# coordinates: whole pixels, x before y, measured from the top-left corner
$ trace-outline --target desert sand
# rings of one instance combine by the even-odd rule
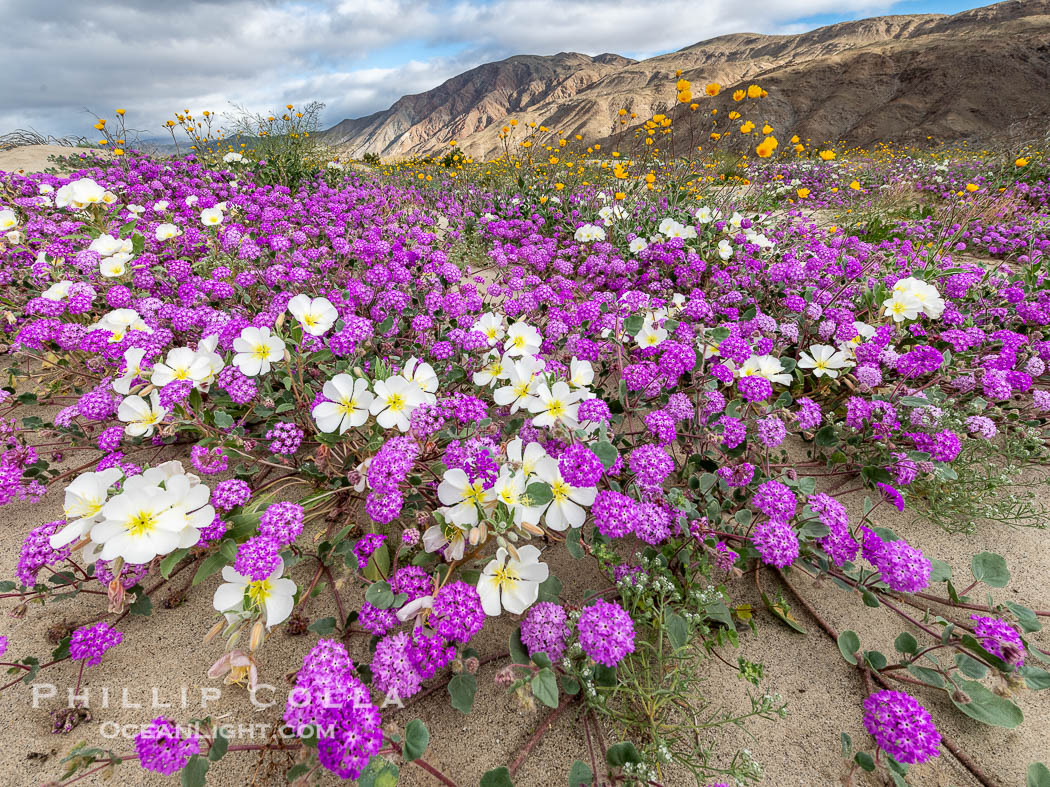
[[[77,148],[58,145],[29,145],[8,150],[0,151],[0,171],[9,172],[27,173],[42,172],[54,165],[48,160],[52,156],[63,156],[96,154],[106,152],[100,149],[88,148]]]

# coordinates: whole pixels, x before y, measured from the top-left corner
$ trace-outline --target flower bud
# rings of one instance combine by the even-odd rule
[[[208,644],[214,640],[227,626],[225,619],[221,619],[208,631],[203,640],[204,644]]]
[[[259,649],[265,640],[265,627],[262,620],[258,620],[252,628],[249,645],[249,651],[253,652]]]

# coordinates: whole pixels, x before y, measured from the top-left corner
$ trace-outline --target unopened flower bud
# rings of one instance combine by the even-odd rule
[[[203,639],[204,644],[208,644],[214,640],[224,629],[227,625],[225,620],[223,619],[215,624],[208,632]]]
[[[474,657],[469,657],[464,662],[465,671],[471,674],[476,674],[476,673],[480,666],[480,662],[478,658]]]
[[[259,649],[263,643],[265,638],[265,627],[261,619],[253,625],[249,645],[249,650],[253,652]]]

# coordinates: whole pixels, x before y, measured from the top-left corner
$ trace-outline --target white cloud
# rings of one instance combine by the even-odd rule
[[[451,76],[486,61],[521,54],[552,54],[560,51],[611,52],[637,57],[678,48],[729,32],[780,32],[800,18],[821,13],[857,16],[888,11],[894,0],[603,0],[460,0],[417,2],[409,0],[176,0],[151,0],[134,4],[112,0],[73,4],[55,0],[0,0],[0,18],[18,34],[6,36],[0,55],[0,131],[29,125],[49,134],[87,133],[93,121],[84,108],[107,116],[117,107],[127,108],[130,125],[157,136],[164,120],[180,109],[224,111],[230,101],[260,111],[287,103],[326,102],[326,123],[383,110],[401,95],[429,90]]]

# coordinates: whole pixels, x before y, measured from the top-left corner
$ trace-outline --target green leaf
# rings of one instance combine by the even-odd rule
[[[642,762],[642,758],[635,746],[632,742],[627,741],[615,744],[608,749],[606,753],[606,758],[607,764],[611,767],[621,767],[629,762],[635,764]]]
[[[1013,729],[1023,722],[1023,714],[1020,708],[1012,702],[994,693],[976,681],[957,678],[956,682],[968,698],[969,702],[962,702],[956,696],[957,692],[947,689],[949,696],[958,709],[968,716],[987,725]]]
[[[881,606],[881,603],[875,594],[868,590],[865,590],[862,595],[862,600],[865,605],[872,608],[877,608]]]
[[[820,447],[830,447],[836,445],[838,440],[833,426],[828,425],[823,427],[816,433],[815,438],[816,445]]]
[[[570,768],[568,779],[569,787],[591,787],[594,781],[595,776],[589,765],[579,760],[575,760]]]
[[[290,769],[287,772],[285,776],[287,782],[292,783],[310,771],[315,766],[311,766],[308,762],[304,762],[295,765]]]
[[[227,752],[229,744],[229,739],[222,734],[221,728],[216,728],[212,743],[208,753],[208,759],[213,762],[221,759]]]
[[[615,447],[608,441],[602,440],[591,448],[606,469],[611,468],[616,462],[619,455]]]
[[[314,622],[308,626],[308,630],[312,631],[322,636],[328,636],[335,632],[337,624],[335,617],[325,617]]]
[[[887,660],[884,654],[879,651],[872,650],[864,652],[864,659],[873,669],[880,670],[887,665]]]
[[[558,603],[560,594],[562,590],[562,583],[557,577],[552,574],[538,586],[538,600],[547,602]]]
[[[552,501],[554,496],[553,491],[549,484],[541,482],[536,482],[529,485],[526,489],[526,494],[528,497],[530,506],[542,506],[546,505]]]
[[[141,616],[149,616],[152,612],[152,602],[145,590],[140,587],[136,593],[136,600],[129,606],[129,613]]]
[[[505,765],[500,767],[490,770],[482,775],[480,783],[480,787],[514,787],[508,769]]]
[[[1045,765],[1041,763],[1033,763],[1027,768],[1026,787],[1050,787],[1050,769]]]
[[[454,708],[465,714],[469,714],[472,709],[476,692],[476,679],[474,675],[467,673],[461,673],[454,676],[447,686],[451,699],[451,703]]]
[[[1017,670],[1023,677],[1028,688],[1038,691],[1050,688],[1050,672],[1038,667],[1030,666],[1023,666]]]
[[[668,638],[673,646],[676,650],[682,648],[689,643],[689,626],[684,617],[672,611],[664,609],[664,621]]]
[[[907,667],[908,672],[918,679],[939,688],[945,688],[945,683],[943,676],[938,672],[934,670],[912,664]]]
[[[233,426],[234,420],[232,416],[222,410],[213,410],[213,419],[216,426],[221,429],[227,429]]]
[[[182,770],[181,775],[181,781],[182,787],[204,787],[205,783],[205,778],[209,768],[209,761],[199,755],[193,755],[186,764]]]
[[[990,552],[982,552],[975,555],[971,562],[971,571],[976,579],[983,582],[991,587],[999,588],[1006,587],[1011,577],[1005,560],[1001,555]]]
[[[840,733],[840,740],[841,752],[843,757],[848,757],[852,750],[852,738],[845,732]]]
[[[395,764],[380,756],[373,756],[368,765],[362,773],[357,782],[357,787],[396,787],[399,779],[399,769]]]
[[[552,667],[552,662],[545,652],[538,651],[532,655],[531,660],[536,665],[540,667]]]
[[[766,593],[762,593],[762,600],[769,611],[776,617],[795,631],[802,634],[808,634],[807,630],[802,626],[792,614],[790,608],[785,601],[779,600],[775,603]]]
[[[395,597],[388,582],[384,581],[379,581],[370,585],[365,594],[365,601],[380,609],[389,609],[394,603]]]
[[[373,582],[381,580],[385,577],[389,576],[391,567],[391,559],[389,549],[386,543],[383,543],[370,557],[363,571],[364,576]],[[356,567],[356,556],[351,550],[347,552],[346,561],[353,561],[351,567]]]
[[[865,752],[857,752],[854,757],[854,761],[863,769],[868,772],[873,772],[875,768],[875,764],[873,758]]]
[[[1020,626],[1025,633],[1034,633],[1042,630],[1042,625],[1033,611],[1029,608],[1013,602],[1007,601],[1003,603],[1016,617]]]
[[[932,568],[929,579],[930,583],[949,581],[952,577],[952,568],[948,563],[935,559],[930,560]]]
[[[195,586],[222,569],[226,565],[232,563],[236,557],[236,544],[227,538],[222,543],[218,551],[207,557],[198,567],[191,584]]]
[[[189,548],[180,548],[172,552],[163,558],[160,564],[160,568],[161,574],[164,579],[168,579],[174,568],[189,551]]]
[[[907,632],[903,632],[894,640],[894,646],[896,651],[902,653],[912,655],[918,651],[918,642],[914,636]]]
[[[857,665],[857,660],[855,654],[860,648],[860,639],[856,632],[849,630],[845,630],[839,634],[837,641],[838,647],[843,658],[851,665]]]
[[[544,667],[530,680],[530,686],[535,697],[541,702],[551,708],[557,708],[558,704],[559,692],[556,676],[550,668]]]
[[[524,645],[521,638],[520,626],[512,632],[509,639],[509,652],[511,657],[512,663],[516,664],[527,665],[530,660],[527,650]]]
[[[986,666],[970,656],[964,653],[956,653],[955,657],[955,661],[961,672],[968,677],[980,680],[986,676],[988,671]]]
[[[576,559],[584,558],[585,553],[581,544],[582,532],[582,528],[570,528],[566,538],[565,544],[570,556]]]
[[[403,750],[403,755],[406,761],[412,761],[417,759],[424,754],[429,743],[430,735],[425,723],[419,719],[415,719],[406,726]]]
[[[563,692],[568,695],[573,696],[579,693],[581,687],[579,681],[575,678],[569,675],[562,675],[559,679],[559,684]]]

